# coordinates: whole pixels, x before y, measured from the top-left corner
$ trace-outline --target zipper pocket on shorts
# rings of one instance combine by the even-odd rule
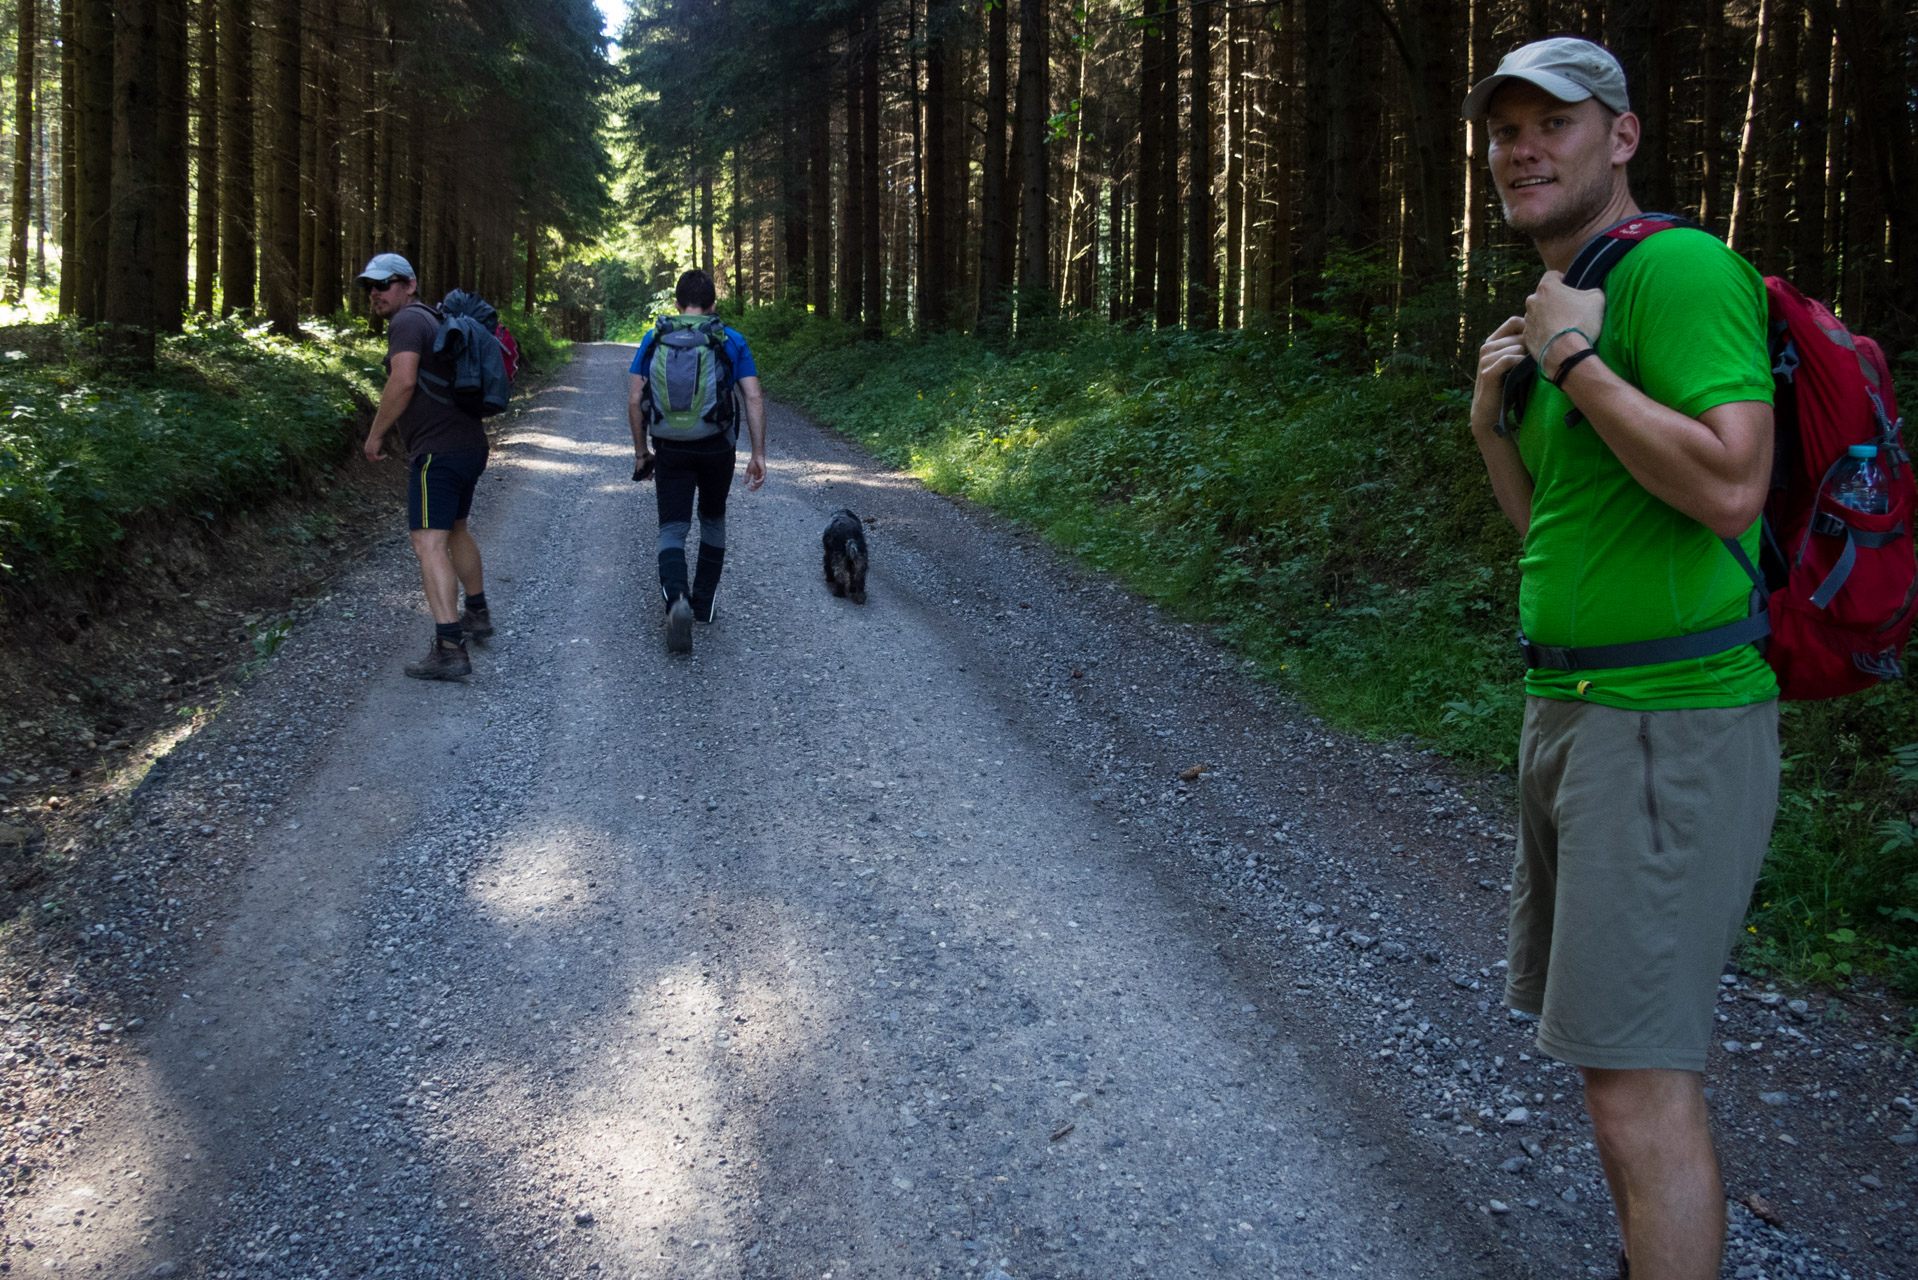
[[[1649,713],[1641,713],[1638,737],[1642,749],[1645,796],[1651,826],[1653,853],[1662,853],[1662,840],[1660,835],[1655,785],[1655,768],[1654,755],[1649,730]]]

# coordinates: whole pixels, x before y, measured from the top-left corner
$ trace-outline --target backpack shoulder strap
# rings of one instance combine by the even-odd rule
[[[1564,275],[1568,286],[1578,289],[1601,288],[1612,269],[1643,241],[1662,231],[1674,229],[1703,229],[1695,222],[1679,215],[1655,212],[1638,214],[1611,225],[1587,241]],[[1539,371],[1536,361],[1528,355],[1504,377],[1500,420],[1495,429],[1498,434],[1509,436],[1517,431]]]

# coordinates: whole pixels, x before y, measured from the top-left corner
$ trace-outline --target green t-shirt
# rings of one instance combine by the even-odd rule
[[[1589,424],[1566,425],[1571,400],[1541,377],[1527,407],[1516,442],[1535,487],[1521,561],[1520,619],[1525,634],[1537,644],[1593,647],[1702,632],[1747,616],[1752,583],[1714,533],[1643,489]],[[1693,418],[1722,403],[1773,400],[1766,346],[1766,303],[1763,282],[1750,264],[1711,235],[1673,228],[1644,240],[1610,272],[1605,285],[1607,306],[1597,351],[1608,368],[1661,404]],[[1529,694],[1634,709],[1697,708],[1747,705],[1777,697],[1775,676],[1754,645],[1744,645],[1710,657],[1612,670],[1575,672],[1535,669],[1526,676]],[[1758,553],[1757,523],[1741,539],[1755,563]]]

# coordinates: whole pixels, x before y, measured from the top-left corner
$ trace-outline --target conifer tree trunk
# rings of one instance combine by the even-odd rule
[[[878,0],[867,0],[859,58],[862,156],[860,177],[863,183],[861,237],[864,289],[863,313],[868,337],[880,337],[883,331],[884,285],[881,256],[881,224],[878,126],[879,114]]]
[[[1175,3],[1163,5],[1159,21],[1164,29],[1157,115],[1161,134],[1158,233],[1156,254],[1157,278],[1155,286],[1156,320],[1161,327],[1176,325],[1180,320],[1182,275],[1180,209],[1180,134],[1178,114],[1180,9]]]
[[[219,0],[219,183],[220,187],[222,315],[251,312],[256,305],[258,229],[254,194],[256,183],[255,165],[253,83],[253,0]]]
[[[300,0],[273,0],[271,103],[272,143],[267,169],[269,206],[261,266],[265,311],[274,332],[291,337],[298,333],[300,209],[301,105],[303,39]]]
[[[535,225],[529,225],[526,234],[526,245],[523,302],[523,310],[530,315],[535,311],[537,299],[536,289],[539,267],[539,251],[540,229]]]
[[[254,311],[259,285],[259,215],[252,197],[256,182],[253,154],[253,0],[221,0],[221,21],[221,315]]]
[[[341,213],[340,192],[342,119],[338,67],[341,30],[338,0],[323,0],[321,39],[316,45],[317,163],[314,184],[314,238],[311,294],[316,315],[331,316],[342,308]]]
[[[189,254],[188,86],[189,82],[187,0],[157,0],[156,31],[155,214],[154,313],[156,328],[163,332],[179,332],[187,305]]]
[[[1827,175],[1827,140],[1830,126],[1833,48],[1831,29],[1814,6],[1807,37],[1800,59],[1800,88],[1804,111],[1795,166],[1797,216],[1791,266],[1792,275],[1808,293],[1818,297],[1829,297],[1823,278],[1825,270],[1825,214]]]
[[[27,270],[27,232],[30,218],[35,134],[35,58],[38,40],[37,23],[38,0],[20,0],[16,40],[17,45],[14,132],[14,177],[11,207],[11,228],[5,301],[16,304],[24,296]]]
[[[701,167],[698,194],[698,215],[700,242],[700,268],[708,277],[713,277],[715,264],[714,233],[713,173],[709,164]]]
[[[861,9],[848,17],[844,75],[844,145],[843,190],[838,236],[838,266],[839,312],[843,321],[856,322],[861,318],[863,302],[862,251],[864,181],[860,172],[862,155],[860,95],[862,82],[860,59]]]
[[[1037,306],[1050,285],[1049,252],[1050,247],[1047,138],[1049,116],[1048,71],[1048,26],[1045,0],[1020,0],[1020,34],[1019,81],[1022,259],[1020,277],[1022,306]]]
[[[980,214],[979,287],[978,313],[981,328],[998,324],[1003,316],[1003,294],[1006,286],[1005,225],[1008,216],[1006,182],[1007,75],[1009,52],[1003,0],[987,9],[987,75]]]
[[[76,243],[73,261],[76,278],[75,312],[84,320],[95,324],[106,319],[106,289],[112,188],[114,61],[113,0],[77,0],[76,80],[79,93],[76,117]]]
[[[1285,77],[1286,85],[1274,88],[1268,110],[1276,145],[1268,173],[1271,178],[1269,260],[1264,311],[1285,311],[1287,327],[1295,300],[1295,196],[1294,171],[1297,101],[1292,82],[1297,59],[1299,16],[1295,0],[1281,0],[1279,43],[1265,42],[1266,84],[1271,85],[1274,59]]]
[[[43,291],[48,287],[49,280],[46,265],[46,244],[50,218],[48,202],[56,197],[57,183],[50,181],[50,157],[57,153],[60,138],[53,117],[46,105],[47,84],[44,76],[37,93],[42,104],[37,113],[39,136],[35,149],[36,169],[34,205],[35,231],[35,286]]]
[[[1755,24],[1752,68],[1738,153],[1728,244],[1735,250],[1751,253],[1755,224],[1753,205],[1757,192],[1757,170],[1762,143],[1758,135],[1767,79],[1768,49],[1776,0],[1760,0]]]
[[[59,16],[62,51],[60,69],[61,101],[60,192],[59,242],[62,266],[60,277],[58,310],[62,316],[74,312],[78,271],[76,255],[74,202],[77,180],[74,138],[77,110],[75,1],[60,0]]]
[[[747,292],[741,275],[745,268],[741,242],[742,230],[741,195],[742,174],[739,150],[736,145],[732,151],[729,227],[732,264],[732,278],[731,289],[735,302],[735,311],[743,309],[743,300]]]
[[[782,237],[780,262],[775,269],[779,276],[775,296],[784,301],[789,295],[803,300],[807,295],[809,263],[812,251],[812,232],[810,188],[806,151],[810,144],[810,113],[802,115],[798,109],[798,94],[788,104],[787,122],[781,136],[782,151],[780,204]]]
[[[220,238],[219,124],[217,0],[201,0],[200,27],[194,235],[195,255],[193,310],[199,315],[212,315],[213,284],[217,275]]]
[[[298,254],[295,265],[296,291],[303,309],[310,309],[313,292],[317,170],[320,138],[328,130],[328,123],[319,115],[315,79],[318,60],[321,55],[320,44],[311,31],[303,31],[300,106],[301,136],[299,166],[300,181]]]
[[[108,215],[107,265],[104,297],[109,346],[120,358],[149,367],[153,361],[155,309],[156,135],[159,37],[157,32],[159,0],[113,0],[113,41],[111,185],[114,196]]]
[[[1221,289],[1222,323],[1229,328],[1242,325],[1244,241],[1244,202],[1247,113],[1246,106],[1247,85],[1245,55],[1246,32],[1242,9],[1234,7],[1227,11],[1227,64],[1225,271]]]
[[[1207,0],[1193,0],[1191,15],[1191,67],[1189,103],[1187,230],[1187,324],[1196,329],[1209,330],[1217,327],[1217,300],[1214,279],[1214,232],[1212,78],[1213,5]]]
[[[1142,0],[1143,32],[1141,42],[1139,117],[1139,148],[1137,200],[1135,204],[1130,313],[1142,317],[1156,312],[1156,268],[1163,173],[1162,157],[1163,140],[1160,104],[1165,42],[1161,15],[1167,0]]]
[[[831,114],[825,71],[815,68],[814,87],[807,95],[809,101],[807,134],[808,166],[807,196],[809,205],[810,241],[808,260],[810,271],[810,298],[817,314],[823,317],[831,314],[831,291],[833,279],[833,259]]]
[[[1467,150],[1463,199],[1463,257],[1466,268],[1465,297],[1468,302],[1483,295],[1483,281],[1479,273],[1479,262],[1489,242],[1491,187],[1487,154],[1487,133],[1482,120],[1465,124]],[[1474,85],[1491,73],[1493,65],[1491,0],[1469,0],[1468,70],[1465,83]],[[1465,334],[1460,341],[1474,345],[1483,338],[1483,334]]]
[[[1763,235],[1759,258],[1760,271],[1777,274],[1786,270],[1785,253],[1793,193],[1800,185],[1794,181],[1795,128],[1799,120],[1798,77],[1799,36],[1804,17],[1802,0],[1774,0],[1767,88],[1765,158],[1762,190]]]
[[[951,163],[948,147],[946,72],[949,4],[944,0],[932,0],[927,15],[924,194],[925,220],[921,259],[921,326],[932,332],[945,328],[948,322],[948,271],[950,251],[947,219],[950,205]]]
[[[947,291],[941,307],[949,325],[962,325],[965,308],[959,301],[967,285],[965,247],[968,239],[971,137],[967,42],[960,37],[961,10],[947,0],[948,37],[944,43],[945,79],[948,97],[945,119],[947,170],[945,185],[946,264],[944,270]]]
[[[1725,29],[1722,8],[1716,2],[1703,5],[1701,28],[1700,127],[1701,150],[1700,161],[1701,184],[1699,214],[1701,224],[1715,234],[1726,214],[1723,186],[1723,152],[1720,138],[1725,120],[1722,107],[1725,53],[1723,46]]]

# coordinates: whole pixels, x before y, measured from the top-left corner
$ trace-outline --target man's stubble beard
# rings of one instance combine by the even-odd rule
[[[1578,231],[1598,218],[1610,203],[1614,194],[1613,179],[1609,169],[1595,177],[1577,192],[1574,199],[1556,212],[1547,215],[1535,223],[1526,226],[1514,217],[1510,204],[1501,196],[1502,213],[1509,227],[1536,242],[1561,239]]]

